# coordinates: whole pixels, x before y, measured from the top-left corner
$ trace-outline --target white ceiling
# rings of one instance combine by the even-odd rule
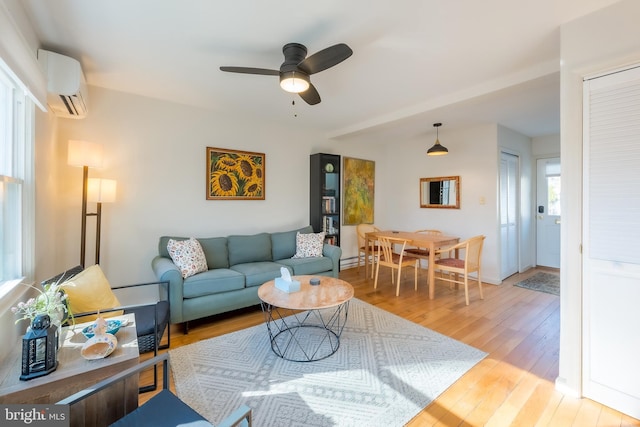
[[[284,124],[316,128],[335,138],[357,137],[390,141],[433,131],[434,121],[454,127],[494,121],[531,137],[559,133],[560,117],[559,75],[560,63],[560,25],[619,0],[369,0],[296,2],[276,0],[182,0],[25,0],[21,2],[44,48],[78,58],[90,85],[222,111],[259,117]],[[282,61],[282,46],[289,42],[303,43],[311,54],[336,43],[347,43],[354,51],[352,58],[311,77],[322,98],[322,103],[312,106],[279,88],[278,77],[225,73],[218,70],[223,65],[278,69]]]

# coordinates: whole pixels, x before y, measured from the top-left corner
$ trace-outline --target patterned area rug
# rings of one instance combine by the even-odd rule
[[[486,353],[353,298],[350,303],[348,320],[342,335],[340,349],[333,355],[317,362],[290,362],[275,356],[270,347],[266,328],[263,324],[175,349],[170,351],[170,360],[178,396],[215,425],[240,405],[245,404],[252,408],[254,425],[259,427],[314,426],[403,426],[472,367],[485,357]]]
[[[528,278],[515,284],[514,286],[525,288],[537,291],[558,295],[560,294],[560,279],[558,274],[539,272]]]

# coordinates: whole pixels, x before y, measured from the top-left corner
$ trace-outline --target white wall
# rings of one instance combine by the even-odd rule
[[[561,142],[560,134],[554,134],[545,136],[532,138],[531,142],[532,154],[534,159],[541,158],[557,157],[560,156]],[[535,163],[533,166],[535,170]]]
[[[581,261],[582,221],[582,80],[584,76],[613,69],[626,64],[640,62],[640,26],[636,23],[640,12],[640,3],[636,0],[624,0],[611,6],[566,24],[561,27],[561,55],[562,59],[561,86],[562,183],[563,187],[562,210],[564,218],[561,233],[561,315],[559,376],[556,385],[564,392],[580,395],[582,387],[582,344],[581,340],[582,308],[582,266]]]

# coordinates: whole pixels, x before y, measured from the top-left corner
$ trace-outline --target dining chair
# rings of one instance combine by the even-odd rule
[[[372,224],[358,224],[356,227],[358,243],[358,264],[357,268],[359,273],[360,266],[361,256],[363,261],[366,254],[366,249],[365,242],[366,244],[365,234],[371,232],[379,231],[381,230]],[[378,247],[376,242],[369,242],[369,254],[372,258],[371,271],[371,277],[373,278],[374,274],[375,262],[377,255],[378,251]]]
[[[378,280],[380,266],[391,267],[391,274],[392,284],[394,284],[394,270],[398,271],[397,277],[396,296],[399,296],[399,292],[401,280],[401,275],[402,267],[414,267],[414,287],[417,291],[419,259],[411,256],[405,255],[405,247],[408,241],[405,239],[386,237],[380,236],[378,239],[378,259],[376,263],[376,267],[374,283],[374,289],[376,289]],[[403,245],[398,254],[394,252],[394,245]]]
[[[429,256],[429,248],[411,247],[405,249],[405,253],[411,256],[418,258],[422,260],[427,260],[428,262]],[[421,233],[431,235],[442,235],[442,232],[440,230],[430,229],[423,229],[421,230],[416,230],[415,233]],[[427,264],[427,271],[429,267]]]
[[[468,284],[470,274],[476,272],[480,295],[480,299],[484,299],[483,296],[481,276],[481,259],[483,244],[486,237],[482,235],[478,235],[452,246],[436,250],[435,255],[441,257],[434,261],[434,272],[439,271],[443,273],[439,279],[456,285],[460,284],[464,284],[466,305],[469,305]],[[445,253],[449,255],[446,258],[441,256]],[[448,273],[446,279],[444,273]],[[464,259],[460,257],[464,255]]]

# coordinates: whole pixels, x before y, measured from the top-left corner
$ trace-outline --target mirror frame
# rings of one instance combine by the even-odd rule
[[[449,176],[447,177],[420,178],[420,208],[433,208],[460,209],[460,176]],[[430,187],[430,182],[442,182],[445,181],[455,181],[456,197],[455,204],[433,204],[429,203],[428,191]]]

